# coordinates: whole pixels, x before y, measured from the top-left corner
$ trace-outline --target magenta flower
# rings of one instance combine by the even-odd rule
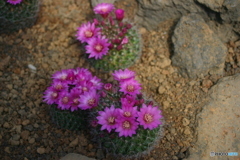
[[[48,87],[46,91],[44,93],[44,97],[43,95],[44,100],[43,101],[50,105],[55,104],[58,102],[59,96],[59,92],[56,90],[51,86],[52,87]]]
[[[119,137],[123,136],[127,137],[128,136],[132,137],[133,134],[136,134],[136,131],[138,127],[138,122],[135,121],[135,118],[121,118],[117,119],[117,127],[115,131],[118,132],[119,132]]]
[[[115,72],[111,74],[113,75],[115,80],[120,81],[128,80],[134,78],[135,78],[135,72],[132,71],[127,69],[123,70],[120,69],[120,70],[113,71]]]
[[[103,83],[101,83],[101,80],[95,76],[91,78],[90,81],[93,85],[94,88],[98,90],[101,90],[103,85]]]
[[[90,72],[86,69],[82,68],[78,68],[74,71],[75,77],[75,83],[79,85],[80,85],[86,81],[92,78],[92,76],[91,72]]]
[[[71,104],[70,109],[72,112],[79,109],[80,101],[79,102],[80,99],[81,91],[76,88],[75,88],[71,90],[70,95],[71,99],[70,97],[70,106]]]
[[[136,102],[136,101],[134,97],[130,95],[126,95],[123,99],[122,97],[121,100],[122,108],[128,107],[126,108],[133,107]]]
[[[115,109],[113,105],[109,108],[107,107],[103,110],[105,111],[99,111],[99,116],[97,117],[98,121],[98,124],[102,125],[101,130],[107,129],[109,133],[110,131],[111,133],[111,130],[116,128],[117,126],[116,120],[118,119],[119,115],[119,109]]]
[[[78,40],[82,42],[82,43],[87,42],[92,38],[95,37],[100,34],[100,28],[95,27],[95,23],[93,23],[87,22],[89,23],[85,23],[81,25],[78,29],[76,36]]]
[[[128,41],[129,41],[127,37],[124,37],[122,40],[121,44],[123,45],[128,43]]]
[[[137,107],[124,107],[121,109],[119,109],[119,113],[122,118],[134,118],[138,116]]]
[[[98,36],[100,37],[95,37],[91,39],[88,41],[88,45],[86,47],[86,53],[89,53],[90,54],[89,57],[90,58],[94,57],[96,59],[101,59],[103,55],[106,55],[109,49],[108,46],[109,46],[108,39],[104,38],[106,37],[102,37]]]
[[[52,76],[53,79],[64,81],[67,79],[68,75],[68,70],[63,70],[55,72]]]
[[[58,104],[58,108],[62,110],[66,110],[70,108],[71,107],[70,98],[71,98],[69,93],[67,92],[61,92],[59,96]]]
[[[110,12],[115,9],[113,4],[107,3],[102,3],[98,4],[98,5],[94,7],[94,10],[95,14],[100,14],[103,18],[107,18]]]
[[[162,124],[160,120],[162,117],[161,112],[157,107],[153,107],[150,105],[143,104],[141,110],[140,108],[140,112],[138,112],[138,119],[137,119],[140,125],[142,125],[144,129],[148,129],[147,128],[151,130],[157,127],[158,127],[158,125]]]
[[[135,95],[140,94],[141,87],[140,86],[141,84],[137,81],[134,79],[131,79],[124,81],[120,83],[120,89],[119,91],[123,92],[125,94]]]
[[[7,0],[7,2],[14,5],[19,4],[23,1],[21,0]]]
[[[112,84],[111,83],[108,83],[104,84],[104,89],[108,91],[110,91],[112,88]]]
[[[67,82],[58,80],[54,80],[52,84],[51,85],[55,90],[59,92],[59,91],[66,90],[68,89],[68,85]]]
[[[79,108],[81,108],[83,110],[90,109],[96,107],[98,104],[99,96],[96,92],[95,90],[90,90],[92,91],[87,92],[80,96],[79,102],[80,100]]]
[[[122,20],[124,17],[124,10],[122,9],[116,9],[115,12],[116,18],[118,21],[122,21]]]

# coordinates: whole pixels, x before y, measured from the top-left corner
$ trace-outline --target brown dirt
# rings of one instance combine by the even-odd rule
[[[88,21],[93,15],[89,2],[84,0],[54,1],[43,1],[36,25],[28,29],[21,30],[10,35],[0,35],[0,88],[1,92],[0,103],[0,159],[9,160],[15,159],[28,160],[37,159],[41,160],[58,159],[69,153],[77,153],[96,158],[101,158],[101,150],[87,138],[89,137],[78,131],[70,131],[57,128],[51,121],[48,112],[48,106],[42,102],[42,94],[46,88],[50,83],[50,77],[55,71],[67,68],[83,67],[88,68],[97,76],[111,81],[110,74],[98,73],[85,62],[79,43],[75,38],[76,28],[84,22]],[[171,35],[175,21],[169,20],[159,25],[158,30],[152,31],[148,31],[143,28],[139,28],[139,32],[142,34],[143,46],[143,52],[141,58],[130,69],[136,71],[139,79],[142,84],[144,92],[158,103],[163,112],[165,119],[164,135],[155,148],[147,155],[141,158],[146,160],[163,159],[182,159],[187,157],[188,153],[187,151],[190,146],[194,145],[196,135],[195,130],[197,124],[196,120],[196,116],[201,110],[202,106],[206,103],[208,90],[214,85],[221,76],[208,76],[201,79],[191,80],[182,77],[177,73],[177,69],[171,65],[170,61],[171,49]],[[230,51],[226,63],[227,66],[225,75],[231,75],[239,72],[239,47],[237,43],[231,42],[228,45]],[[135,1],[127,0],[117,2],[116,6],[127,10],[126,14],[132,21],[137,10],[137,5]],[[32,70],[28,67],[29,63],[36,67],[36,71]],[[79,143],[74,144],[77,138]],[[108,155],[106,159],[111,159]]]

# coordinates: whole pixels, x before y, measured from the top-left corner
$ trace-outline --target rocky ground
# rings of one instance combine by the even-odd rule
[[[37,22],[33,27],[8,35],[0,35],[0,88],[1,92],[0,101],[0,159],[9,160],[15,159],[24,160],[41,160],[58,159],[69,153],[78,153],[90,157],[98,159],[113,159],[104,154],[101,149],[89,139],[88,135],[78,131],[71,131],[57,128],[51,121],[48,112],[48,106],[42,102],[42,96],[44,91],[51,81],[50,77],[55,71],[67,68],[81,67],[88,68],[97,76],[111,81],[110,73],[100,73],[94,70],[84,59],[79,43],[75,37],[77,27],[91,18],[93,13],[89,2],[84,0],[77,1],[73,0],[64,1],[58,0],[51,0],[47,1],[43,1]],[[197,139],[197,115],[208,101],[208,92],[210,88],[216,84],[221,77],[234,75],[240,72],[240,43],[231,41],[225,44],[228,48],[228,53],[225,65],[225,73],[221,76],[213,75],[191,80],[180,75],[177,68],[172,66],[170,57],[173,51],[171,41],[171,37],[173,33],[173,25],[175,21],[169,20],[159,24],[158,29],[149,31],[139,26],[139,31],[142,36],[143,44],[142,57],[130,69],[137,72],[137,76],[143,87],[143,91],[157,102],[162,110],[165,119],[165,123],[163,137],[155,148],[147,155],[140,158],[145,160],[164,159],[174,160],[187,158],[190,155],[188,149],[194,146]],[[116,6],[125,9],[129,18],[133,21],[133,16],[137,10],[137,5],[135,1],[125,0],[116,2]]]

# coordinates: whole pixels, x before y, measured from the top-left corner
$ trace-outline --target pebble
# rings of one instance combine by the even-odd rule
[[[18,141],[20,139],[20,135],[16,134],[14,135],[13,135],[12,139],[16,141]]]
[[[10,124],[7,122],[6,121],[3,125],[4,128],[10,128]]]
[[[163,86],[159,86],[158,88],[158,92],[159,94],[163,94],[165,92],[165,88]]]
[[[182,122],[183,124],[183,126],[187,126],[191,123],[190,122],[187,118],[183,118]]]
[[[25,130],[21,132],[21,135],[22,139],[26,140],[26,138],[27,140],[30,134],[30,132],[26,130]]]
[[[9,147],[5,147],[4,151],[8,153],[12,153],[10,151],[10,148]]]
[[[38,70],[36,68],[36,67],[31,64],[28,64],[28,68],[34,71]]]
[[[16,146],[20,144],[20,142],[19,141],[11,140],[10,139],[10,144]]]
[[[30,138],[29,137],[28,142],[31,144],[35,143],[35,138]]]
[[[37,153],[42,154],[46,153],[45,152],[45,148],[41,147],[39,148],[37,148]]]
[[[30,122],[30,120],[26,119],[28,120],[24,120],[22,123],[23,126],[25,126],[29,124]]]
[[[78,138],[74,139],[69,145],[69,147],[73,147],[77,146],[78,142]]]
[[[189,135],[191,134],[190,128],[188,127],[186,127],[184,131],[184,134]]]
[[[212,81],[208,79],[204,79],[202,82],[202,86],[208,88],[210,88],[213,84],[213,82]]]

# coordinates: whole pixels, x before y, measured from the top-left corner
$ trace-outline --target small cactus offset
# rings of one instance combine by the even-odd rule
[[[38,15],[40,3],[40,0],[1,0],[0,3],[0,34],[5,33],[9,33],[32,26],[36,21]]]
[[[93,135],[95,140],[102,146],[104,150],[110,154],[118,156],[127,157],[135,157],[140,156],[151,151],[158,140],[162,136],[162,132],[163,118],[160,111],[157,106],[153,106],[153,101],[148,100],[143,97],[140,91],[141,88],[139,83],[134,79],[135,73],[127,69],[123,70],[113,72],[114,78],[119,83],[108,83],[104,85],[104,89],[100,93],[100,99],[97,107],[89,112],[90,119],[90,123],[92,127],[91,132]]]
[[[76,130],[85,129],[86,123],[86,118],[88,113],[90,109],[96,107],[100,96],[97,95],[97,91],[102,89],[102,84],[99,79],[91,74],[91,72],[86,69],[82,68],[78,68],[76,69],[68,69],[55,72],[52,77],[53,81],[50,87],[48,87],[44,93],[44,98],[43,96],[45,102],[50,105],[50,115],[53,121],[58,127],[71,130]]]
[[[83,24],[79,27],[76,35],[78,40],[82,43],[85,48],[86,54],[87,52],[86,58],[94,68],[104,71],[110,71],[127,68],[134,64],[135,61],[140,57],[141,53],[141,41],[140,36],[137,31],[135,27],[129,22],[124,19],[124,10],[120,9],[116,9],[112,4],[105,3],[101,3],[94,7],[94,13],[102,16],[98,19],[94,19],[93,22],[88,22]]]

